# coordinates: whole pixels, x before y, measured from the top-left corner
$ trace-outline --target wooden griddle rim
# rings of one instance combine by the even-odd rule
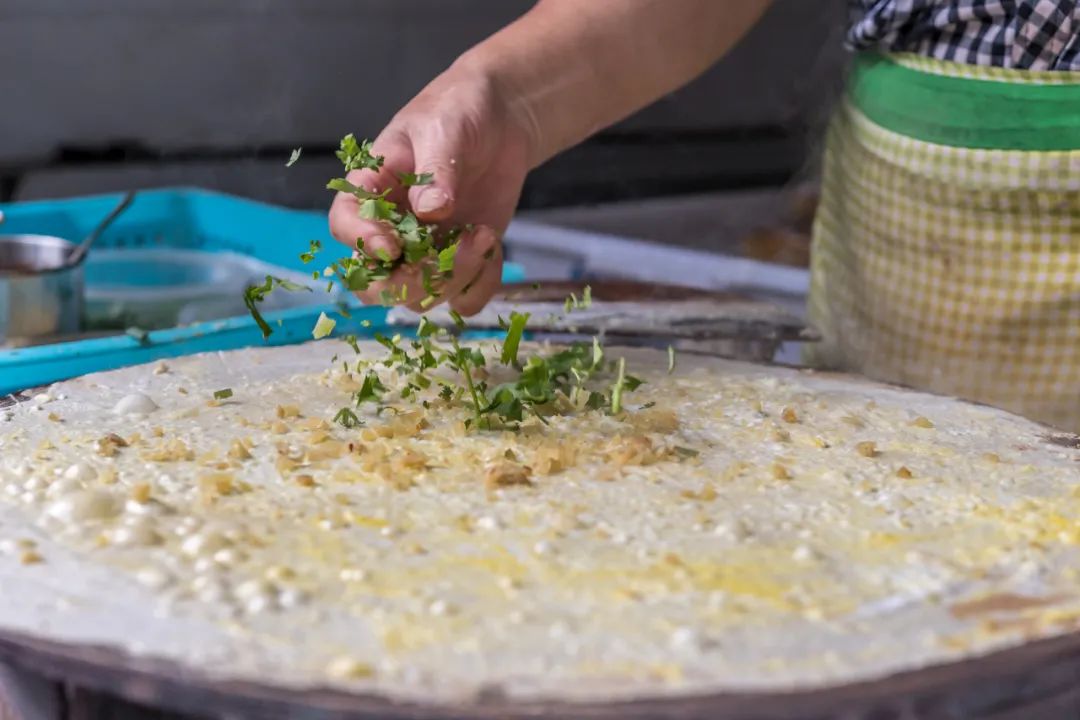
[[[333,718],[340,720],[490,720],[516,718],[623,720],[705,720],[807,720],[836,717],[846,720],[920,718],[1011,718],[1033,720],[1039,706],[1075,710],[1080,708],[1080,633],[1074,632],[986,654],[962,661],[943,663],[874,680],[796,691],[729,693],[675,697],[644,697],[632,700],[572,702],[554,700],[517,702],[495,697],[459,704],[428,704],[412,701],[398,701],[376,694],[357,694],[331,689],[296,690],[250,682],[212,679],[168,661],[132,656],[108,647],[67,644],[0,630],[0,660],[26,671],[160,709],[216,716]]]

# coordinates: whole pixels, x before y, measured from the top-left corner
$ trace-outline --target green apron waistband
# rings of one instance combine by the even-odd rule
[[[1080,150],[1080,84],[1040,84],[946,76],[906,67],[885,56],[861,52],[856,57],[848,88],[848,97],[854,106],[874,123],[899,134],[931,143],[963,148],[1032,151],[1057,151]]]

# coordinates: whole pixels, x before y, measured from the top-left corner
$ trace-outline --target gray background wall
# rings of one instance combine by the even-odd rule
[[[322,186],[333,169],[332,147],[344,132],[373,136],[396,109],[463,50],[528,9],[529,0],[3,0],[0,9],[0,196],[27,199],[166,185],[198,185],[300,207],[323,207],[327,198]],[[523,204],[536,207],[678,192],[780,185],[807,163],[814,134],[840,73],[844,0],[779,0],[760,26],[726,59],[699,80],[537,171],[530,180]],[[287,172],[281,166],[291,147],[304,145],[306,160]]]

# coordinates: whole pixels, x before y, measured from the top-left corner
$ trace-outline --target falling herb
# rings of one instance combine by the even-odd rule
[[[331,334],[336,326],[336,321],[325,314],[325,312],[321,312],[312,333],[312,337],[317,340],[327,336]]]
[[[230,388],[227,388],[219,390],[213,392],[213,398],[216,400],[225,400],[233,397],[233,390]]]
[[[285,166],[287,167],[291,167],[301,158],[302,148],[295,148],[292,152],[288,161]]]
[[[511,312],[509,324],[503,344],[501,355],[501,360],[505,365],[517,366],[518,362],[518,349],[523,336],[526,325],[530,317],[529,313],[523,314],[516,312]]]
[[[311,292],[311,288],[283,279],[267,275],[264,282],[259,285],[251,285],[246,288],[243,297],[246,306],[261,331],[264,338],[270,337],[272,330],[259,311],[257,305],[261,302],[277,287],[291,292],[302,291],[300,290]]]
[[[365,376],[360,389],[354,393],[354,401],[358,406],[368,402],[376,402],[380,400],[386,389],[377,374],[373,371],[369,370]]]
[[[308,264],[314,260],[317,253],[322,249],[322,243],[318,240],[311,240],[309,243],[309,250],[303,253],[301,253],[299,257],[304,264]]]
[[[610,406],[612,415],[622,412],[622,395],[626,384],[625,365],[625,358],[620,358],[617,364],[617,376],[612,388]]]
[[[358,338],[354,335],[349,335],[343,336],[342,341],[350,346],[356,354],[360,354],[360,350],[358,342]]]
[[[149,333],[144,329],[135,326],[127,328],[125,332],[126,335],[132,338],[141,345],[145,346],[150,344]]]
[[[420,319],[416,332],[417,336],[422,338],[428,337],[436,333],[439,328],[427,318],[422,316]]]
[[[667,349],[668,357],[668,374],[673,373],[676,365],[676,357],[675,350],[673,346],[669,345]]]
[[[623,395],[637,388],[642,381],[626,373],[625,359],[608,364],[599,339],[594,338],[591,345],[578,343],[551,353],[522,356],[521,345],[531,315],[513,311],[507,321],[499,320],[506,333],[494,361],[513,373],[505,383],[489,383],[488,358],[478,348],[461,345],[456,335],[422,317],[413,339],[375,333],[373,338],[385,348],[385,358],[375,362],[360,357],[355,361],[355,372],[361,376],[360,387],[351,395],[354,408],[374,403],[377,413],[394,406],[387,404],[398,397],[430,407],[429,389],[445,402],[462,404],[471,414],[466,426],[479,430],[516,429],[529,415],[546,424],[548,416],[562,412],[595,411],[623,412]],[[359,216],[388,225],[400,241],[400,253],[365,248],[362,237],[356,240],[356,255],[331,262],[320,275],[328,279],[328,292],[335,282],[350,292],[361,292],[388,278],[402,265],[419,265],[424,295],[416,303],[425,310],[438,300],[445,280],[451,279],[461,236],[470,226],[445,229],[425,223],[390,199],[390,190],[368,190],[341,176],[328,182],[327,188],[354,196]],[[338,156],[346,173],[358,170],[380,170],[385,159],[372,153],[372,144],[349,135],[342,139]],[[245,303],[265,337],[271,330],[256,307],[275,289],[307,290],[311,289],[270,275],[263,283],[249,287],[244,294]],[[380,301],[385,305],[412,300],[405,287],[380,290]],[[428,185],[435,179],[431,173],[402,173],[397,176],[403,186]],[[333,420],[348,429],[362,424],[354,409],[342,407]],[[312,334],[317,339],[329,336],[337,322],[321,312]],[[567,311],[591,306],[591,288],[586,287],[580,300],[573,294],[566,302]],[[401,390],[391,395],[379,372],[389,372],[403,379]],[[307,251],[299,256],[305,264],[313,261],[323,245],[311,240]],[[467,330],[466,322],[454,309],[448,312],[458,331]],[[358,338],[349,334],[342,339],[360,356]],[[353,372],[348,363],[343,363],[343,372]],[[362,320],[361,327],[372,327],[370,320]],[[495,257],[492,249],[484,257]]]

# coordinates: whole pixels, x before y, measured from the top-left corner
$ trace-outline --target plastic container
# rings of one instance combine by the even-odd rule
[[[156,328],[163,322],[191,325],[169,328],[134,337],[124,335],[0,351],[0,395],[98,371],[194,353],[230,350],[255,345],[306,342],[320,312],[336,313],[341,295],[327,294],[323,283],[312,293],[273,293],[261,308],[276,332],[266,342],[238,300],[249,280],[271,274],[310,284],[312,268],[322,269],[324,262],[305,265],[298,257],[312,239],[325,242],[327,258],[333,257],[325,213],[292,210],[194,188],[142,191],[128,210],[100,237],[89,257],[97,267],[87,278],[87,295],[96,301],[97,318],[111,318],[114,324],[127,317],[147,320],[144,330]],[[4,233],[38,233],[80,239],[118,203],[120,194],[1,205]],[[350,319],[340,319],[334,334],[368,336],[387,326],[384,307],[363,307],[349,297]],[[505,282],[523,281],[523,269],[509,262],[504,267]]]
[[[283,269],[238,253],[164,248],[102,249],[87,258],[86,282],[85,325],[87,330],[122,329],[135,326],[145,329],[160,329],[241,315],[247,312],[242,297],[245,288],[263,281],[266,275],[274,275],[311,288],[313,292],[274,292],[264,302],[261,308],[267,311],[316,305],[338,301],[342,295],[338,287],[328,297],[324,281],[315,282],[310,275]]]
[[[772,303],[799,317],[804,317],[810,279],[808,270],[722,254],[666,246],[652,242],[520,220],[511,224],[505,239],[507,257],[522,267],[530,279],[564,279],[617,278],[681,285],[710,290],[734,292],[753,299]],[[801,362],[799,344],[785,343],[774,357],[777,362],[796,365]]]

